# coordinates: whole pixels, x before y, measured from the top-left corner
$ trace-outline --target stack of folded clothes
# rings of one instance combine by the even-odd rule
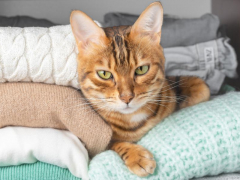
[[[217,94],[222,86],[225,77],[233,78],[237,76],[236,72],[237,62],[235,52],[229,43],[229,38],[221,36],[218,30],[220,23],[218,17],[212,14],[206,14],[199,18],[189,19],[182,19],[165,15],[162,29],[161,44],[164,49],[166,61],[165,67],[166,69],[166,75],[170,76],[189,75],[196,75],[204,79],[209,86],[212,94]],[[104,17],[103,27],[107,27],[125,25],[131,25],[138,19],[138,15],[127,14],[123,13],[107,13]]]
[[[111,151],[101,152],[105,150],[111,139],[112,130],[87,103],[79,90],[76,57],[78,53],[70,25],[45,28],[0,28],[0,83],[0,147],[0,180],[47,180],[114,179],[141,179],[131,174],[118,155]],[[149,149],[153,153],[157,163],[157,168],[154,174],[144,179],[164,179],[168,180],[179,179],[190,179],[196,177],[211,176],[220,174],[240,171],[240,117],[238,112],[240,105],[240,94],[235,91],[214,100],[191,107],[178,112],[169,117],[162,123],[155,127],[137,143]],[[232,77],[236,76],[236,56],[226,37],[218,37],[217,32],[220,23],[216,16],[209,14],[197,19],[179,19],[165,16],[161,43],[165,50],[167,75],[197,75],[205,79],[211,89],[212,94],[218,93],[225,76]],[[104,27],[119,25],[132,25],[139,16],[117,13],[110,13],[105,16]],[[89,157],[94,157],[89,163]],[[233,91],[229,87],[227,91]]]

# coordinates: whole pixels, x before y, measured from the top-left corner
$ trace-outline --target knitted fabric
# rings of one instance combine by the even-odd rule
[[[224,174],[217,176],[206,177],[194,179],[191,180],[239,180],[240,178],[240,174],[238,173],[232,173],[230,174]]]
[[[115,152],[111,151],[104,152],[94,157],[90,164],[89,176],[91,180],[126,180],[130,179],[139,180],[147,179],[152,180],[185,180],[197,177],[202,177],[208,175],[216,175],[223,173],[235,172],[240,170],[240,93],[232,92],[204,103],[178,111],[167,118],[146,134],[138,143],[148,149],[153,154],[157,164],[154,174],[144,178],[140,178],[130,172],[121,159]]]
[[[77,55],[78,51],[76,46],[74,37],[72,33],[70,25],[64,26],[54,26],[49,28],[33,27],[20,28],[2,27],[0,29],[0,82],[7,82],[5,81],[14,82],[23,81],[42,82],[50,84],[64,85],[79,88],[77,69]]]
[[[81,93],[74,88],[40,83],[23,83],[0,83],[0,128],[8,126],[20,126],[34,128],[51,128],[68,130],[80,139],[85,145],[89,155],[92,157],[106,149],[112,137],[112,130],[110,126],[106,124],[104,120],[92,109],[84,99]]]
[[[25,164],[17,166],[13,166],[5,167],[0,168],[0,179],[3,180],[81,180],[81,179],[74,176],[70,173],[68,169],[60,168],[60,167],[48,164],[47,163],[37,162],[38,163],[30,164]]]

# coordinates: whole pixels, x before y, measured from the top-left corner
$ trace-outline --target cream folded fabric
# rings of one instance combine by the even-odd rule
[[[39,161],[59,166],[63,168],[68,168],[71,173],[75,176],[81,178],[84,180],[90,179],[88,177],[88,160],[89,162],[88,154],[86,149],[79,139],[74,135],[68,131],[52,129],[53,128],[37,128],[15,127],[7,127],[0,129],[0,166],[4,166],[19,165],[25,163],[33,163]]]
[[[112,134],[112,130],[105,122],[89,105],[84,99],[80,91],[78,91],[74,88],[61,86],[36,83],[2,83],[0,86],[0,128],[8,126],[19,126],[39,128],[52,128],[71,131],[75,135],[85,144],[89,154],[91,157],[105,150],[110,142]]]

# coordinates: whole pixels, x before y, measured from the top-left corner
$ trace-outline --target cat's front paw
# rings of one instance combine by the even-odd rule
[[[139,145],[133,145],[133,147],[128,150],[126,154],[122,157],[125,162],[126,165],[131,172],[141,177],[144,177],[150,175],[148,174],[153,174],[156,167],[156,163],[153,156],[150,152]]]
[[[139,145],[127,142],[115,142],[111,147],[111,149],[118,153],[123,160],[130,171],[140,177],[144,177],[150,175],[148,174],[153,174],[156,167],[156,163],[152,154],[148,150],[143,147]]]

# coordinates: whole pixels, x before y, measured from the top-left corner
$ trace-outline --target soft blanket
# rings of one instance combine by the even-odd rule
[[[157,166],[154,174],[146,178],[140,178],[130,172],[124,164],[120,157],[114,151],[107,151],[100,154],[93,159],[90,164],[89,176],[91,180],[102,180],[125,179],[144,180],[142,179],[155,180],[187,180],[196,177],[202,177],[208,175],[217,175],[221,173],[227,173],[240,171],[240,115],[239,111],[240,107],[240,93],[236,93],[232,92],[204,103],[181,110],[165,119],[162,123],[160,123],[141,139],[138,143],[152,152],[157,163]]]

